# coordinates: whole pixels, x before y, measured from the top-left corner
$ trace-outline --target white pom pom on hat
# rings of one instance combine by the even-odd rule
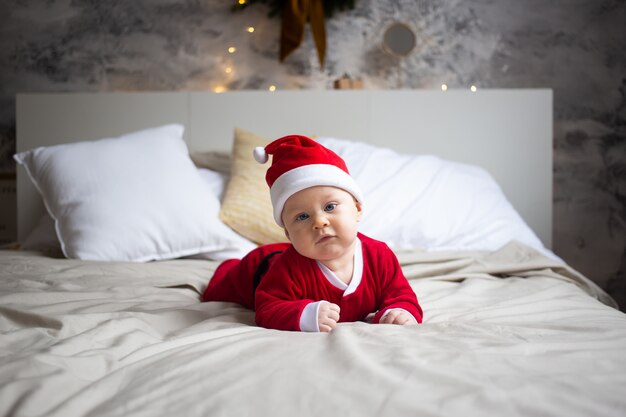
[[[264,147],[256,147],[253,151],[253,155],[254,159],[259,163],[262,164],[266,163],[269,159]]]

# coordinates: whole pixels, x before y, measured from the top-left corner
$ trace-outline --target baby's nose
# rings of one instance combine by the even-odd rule
[[[325,213],[321,213],[314,216],[314,226],[316,229],[325,227],[329,225],[328,220],[328,219]]]

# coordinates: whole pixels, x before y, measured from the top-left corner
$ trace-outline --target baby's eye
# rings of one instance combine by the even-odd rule
[[[310,216],[306,213],[300,213],[302,214],[298,214],[295,219],[297,221],[304,221],[308,219],[309,217]]]
[[[337,204],[338,203],[329,203],[325,206],[324,210],[327,212],[333,211],[336,208]]]

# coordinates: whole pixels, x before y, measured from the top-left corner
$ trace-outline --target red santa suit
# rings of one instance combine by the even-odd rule
[[[403,309],[415,318],[416,322],[422,322],[422,310],[392,251],[382,242],[357,234],[352,278],[349,284],[342,282],[327,267],[313,259],[301,256],[289,242],[262,246],[252,251],[241,260],[227,260],[218,267],[203,296],[204,301],[231,301],[255,310],[257,323],[264,327],[285,330],[319,331],[318,310],[322,302],[336,303],[340,308],[340,322],[364,320],[370,313],[374,313],[373,322],[377,323],[392,309]],[[286,201],[294,194],[309,187],[320,186],[335,187],[349,192],[358,203],[362,204],[363,198],[360,188],[350,175],[344,160],[331,150],[306,137],[299,135],[289,135],[276,140],[264,147],[255,148],[253,156],[260,163],[266,163],[272,154],[272,162],[266,173],[266,181],[269,185],[274,219],[279,226],[284,227],[281,216]]]
[[[413,316],[419,324],[422,320],[422,311],[415,294],[409,285],[394,254],[384,243],[358,233],[357,248],[355,252],[353,277],[349,284],[344,284],[327,268],[319,262],[301,255],[290,244],[284,243],[261,246],[242,259],[225,261],[218,268],[203,296],[204,301],[225,301],[236,302],[254,310],[257,324],[267,328],[298,331],[319,331],[317,324],[317,309],[323,300],[340,306],[340,322],[362,321],[371,313],[375,313],[372,321],[377,324],[390,309],[403,309]],[[267,268],[255,292],[254,277],[264,259],[269,258]]]

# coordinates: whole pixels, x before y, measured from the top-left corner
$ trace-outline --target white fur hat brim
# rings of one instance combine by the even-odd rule
[[[333,186],[344,190],[352,194],[358,202],[363,203],[363,198],[362,193],[358,185],[350,175],[336,166],[328,164],[311,164],[292,169],[283,174],[274,181],[270,190],[270,195],[273,207],[273,213],[275,221],[279,226],[284,227],[282,220],[282,213],[285,203],[290,196],[302,190],[315,186]]]

